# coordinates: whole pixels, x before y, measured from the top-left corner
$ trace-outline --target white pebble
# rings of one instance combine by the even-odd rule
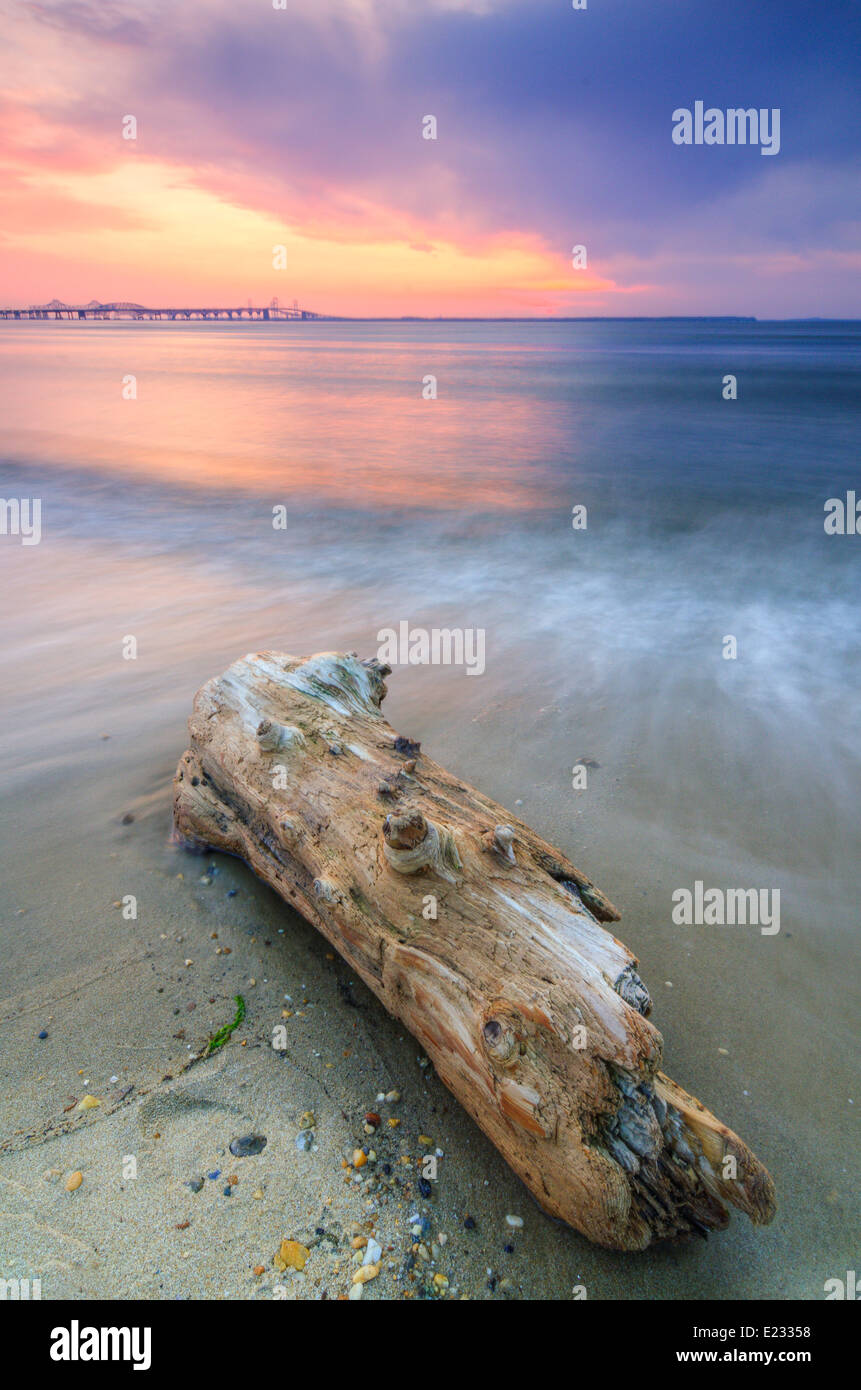
[[[371,1264],[378,1264],[382,1255],[382,1249],[378,1242],[372,1237],[369,1237],[362,1264],[366,1265]]]
[[[507,1214],[505,1220],[508,1225],[513,1228],[522,1228],[524,1224],[523,1218],[519,1215]]]

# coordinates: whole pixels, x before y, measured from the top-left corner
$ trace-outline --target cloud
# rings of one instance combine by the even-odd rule
[[[40,0],[12,18],[10,123],[0,133],[0,155],[9,169],[38,168],[47,180],[74,168],[108,173],[128,159],[119,130],[125,113],[138,117],[137,159],[175,168],[185,187],[269,220],[296,235],[357,246],[390,243],[429,249],[442,242],[470,257],[528,244],[547,263],[543,283],[565,277],[573,243],[586,243],[596,276],[610,295],[628,289],[672,297],[673,264],[698,247],[702,291],[682,280],[694,308],[709,297],[709,236],[714,270],[742,295],[755,287],[726,255],[728,241],[771,266],[788,247],[804,256],[809,273],[844,247],[858,217],[848,191],[859,167],[861,17],[858,7],[836,0],[814,31],[803,0],[727,0],[719,6],[679,4],[676,0],[597,0],[581,13],[556,0],[295,0],[284,11],[210,0],[183,7],[157,0],[132,12],[120,4]],[[672,110],[700,99],[719,105],[781,106],[783,149],[774,161],[749,148],[678,148],[670,139]],[[422,117],[437,117],[438,140],[422,140]],[[433,253],[420,254],[430,274]]]

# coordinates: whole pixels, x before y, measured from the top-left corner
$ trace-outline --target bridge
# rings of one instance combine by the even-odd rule
[[[71,305],[55,299],[44,305],[31,305],[26,308],[0,308],[0,320],[166,320],[171,321],[190,320],[300,321],[315,320],[326,317],[309,310],[301,309],[295,299],[291,306],[283,305],[274,297],[267,306],[211,307],[195,307],[175,306],[156,308],[128,302],[103,303],[93,300],[84,305]]]

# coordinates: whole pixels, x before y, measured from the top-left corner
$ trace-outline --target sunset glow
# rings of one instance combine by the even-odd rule
[[[671,139],[673,109],[692,100],[683,67],[686,16],[666,0],[647,6],[617,0],[600,19],[545,0],[449,0],[415,6],[396,0],[293,0],[285,9],[212,0],[180,9],[161,0],[144,7],[49,0],[24,6],[3,2],[7,88],[0,109],[2,304],[123,299],[147,303],[268,303],[273,296],[333,315],[540,315],[849,312],[858,295],[857,223],[846,217],[846,192],[858,155],[838,128],[827,139],[813,117],[820,76],[807,71],[802,110],[792,77],[807,61],[795,38],[784,35],[779,69],[757,68],[755,100],[777,107],[791,93],[779,156],[765,161],[750,149],[680,149]],[[724,72],[733,27],[715,22],[712,45],[698,15],[699,48]],[[630,68],[641,64],[651,77],[639,111]],[[796,212],[801,202],[817,213],[816,237],[807,236]],[[572,247],[588,246],[587,268],[572,266]],[[275,247],[285,247],[284,268],[273,267]],[[613,42],[613,64],[602,69],[602,53]],[[128,117],[136,123],[134,140],[122,136]],[[437,138],[422,136],[432,114]],[[706,69],[696,79],[708,91]]]

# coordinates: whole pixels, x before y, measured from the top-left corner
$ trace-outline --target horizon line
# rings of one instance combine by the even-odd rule
[[[16,309],[0,306],[0,322],[77,323],[83,322],[100,323],[125,322],[135,324],[149,322],[193,324],[199,326],[274,323],[454,323],[482,322],[487,323],[638,322],[821,323],[860,323],[861,316],[791,315],[780,317],[762,318],[757,315],[730,314],[602,315],[340,315],[318,313],[301,318],[213,319],[205,320],[189,319],[152,320],[120,315],[83,320],[67,319],[61,317],[29,318],[27,308]],[[216,312],[214,307],[202,306],[197,312]],[[258,313],[268,306],[252,306]]]

